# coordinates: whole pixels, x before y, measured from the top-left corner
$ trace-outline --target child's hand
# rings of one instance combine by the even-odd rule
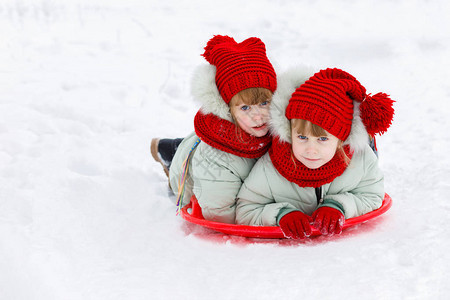
[[[285,237],[295,239],[303,239],[311,235],[312,231],[310,224],[311,218],[307,215],[299,211],[294,211],[287,214],[280,219],[279,225]]]
[[[327,206],[324,206],[319,208],[314,212],[312,216],[314,221],[313,222],[313,226],[317,229],[324,235],[340,234],[342,232],[343,226],[345,219],[344,215],[338,210]]]

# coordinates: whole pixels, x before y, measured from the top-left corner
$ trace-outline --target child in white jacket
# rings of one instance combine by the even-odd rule
[[[152,156],[163,165],[169,177],[171,189],[178,197],[179,207],[189,203],[191,196],[195,194],[205,219],[225,223],[235,223],[236,196],[241,186],[257,159],[266,153],[272,140],[269,131],[269,112],[270,102],[277,85],[276,74],[272,65],[266,55],[265,45],[259,38],[251,37],[238,44],[232,37],[217,35],[208,42],[203,55],[209,64],[196,69],[192,82],[192,91],[194,98],[203,104],[194,119],[195,132],[181,140],[159,139],[152,140]]]
[[[346,218],[355,217],[369,212],[380,207],[384,196],[383,175],[377,164],[377,157],[369,146],[369,136],[385,132],[391,123],[394,112],[392,106],[393,102],[386,94],[380,93],[370,96],[362,85],[351,75],[339,69],[325,69],[315,74],[305,82],[305,71],[295,70],[280,76],[278,89],[273,98],[271,109],[271,126],[274,139],[268,153],[257,162],[242,186],[238,196],[235,221],[239,224],[266,226],[279,225],[285,236],[291,238],[305,238],[311,234],[313,225],[323,234],[340,234]]]

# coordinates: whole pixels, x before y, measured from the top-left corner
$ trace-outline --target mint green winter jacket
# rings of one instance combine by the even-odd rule
[[[257,162],[242,186],[238,196],[236,215],[236,223],[241,224],[263,226],[273,226],[278,225],[278,220],[287,213],[298,210],[310,215],[318,208],[317,198],[313,187],[303,188],[285,178],[276,170],[271,161],[268,152]],[[359,216],[380,207],[384,196],[384,177],[378,166],[378,159],[368,145],[364,150],[354,154],[349,165],[342,175],[338,177],[328,184],[322,186],[322,200],[321,206],[329,206],[341,210],[347,218]]]
[[[203,216],[208,220],[226,223],[235,223],[235,217],[236,197],[243,182],[246,178],[257,159],[244,158],[219,150],[201,141],[194,151],[190,162],[183,200],[183,205],[189,203],[191,196],[195,195],[202,209]],[[229,108],[220,95],[215,82],[215,67],[208,65],[203,65],[194,72],[192,80],[192,92],[194,99],[202,104],[201,111],[206,114],[211,113],[223,119],[233,122]],[[172,190],[177,196],[183,164],[198,137],[193,133],[186,137],[178,147],[169,170],[169,179]]]
[[[256,159],[243,158],[214,148],[203,142],[199,143],[192,157],[189,168],[188,175],[185,185],[185,194],[183,200],[183,205],[189,203],[190,197],[194,194],[198,200],[200,206],[205,219],[224,223],[235,223],[235,213],[236,197],[244,180],[245,180],[256,161]],[[198,138],[193,132],[192,134],[185,138],[179,146],[171,165],[169,174],[171,187],[176,196],[177,195],[179,186],[179,180],[181,176],[182,165],[190,150]]]
[[[272,226],[277,225],[280,218],[291,211],[298,210],[310,215],[318,208],[317,200],[314,187],[301,187],[294,183],[290,182],[277,172],[271,161],[269,154],[265,154],[255,165],[247,178],[244,182],[238,195],[236,211],[236,223],[261,226]],[[365,128],[359,116],[359,103],[354,102],[354,115],[351,132],[344,145],[348,145],[354,153],[350,163],[342,175],[336,178],[330,183],[322,186],[322,201],[320,205],[329,206],[341,210],[347,218],[355,217],[369,212],[380,207],[384,196],[384,177],[378,166],[378,159],[368,145],[369,137]],[[272,99],[270,110],[271,116],[270,124],[272,135],[287,143],[292,143],[290,122],[284,115],[292,93],[314,73],[311,69],[303,67],[295,67],[278,76],[278,87]]]

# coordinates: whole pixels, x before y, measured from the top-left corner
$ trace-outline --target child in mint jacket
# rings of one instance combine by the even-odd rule
[[[371,96],[353,76],[339,69],[325,69],[315,74],[305,82],[305,73],[298,68],[279,77],[279,84],[271,105],[271,125],[273,141],[268,153],[259,159],[244,182],[238,195],[236,214],[236,223],[259,226],[280,226],[285,236],[291,238],[306,238],[312,233],[312,226],[320,230],[322,234],[339,234],[346,219],[362,215],[380,207],[384,196],[384,177],[378,166],[378,159],[368,144],[370,135],[385,132],[391,123],[393,115],[392,100],[385,94],[381,93]]]
[[[183,139],[179,146],[175,140],[152,140],[152,153],[155,160],[162,162],[168,174],[171,188],[178,197],[180,207],[189,203],[192,195],[196,196],[205,219],[225,223],[235,223],[236,196],[241,186],[257,159],[266,153],[272,140],[269,131],[269,112],[270,102],[277,85],[276,74],[272,65],[266,55],[265,45],[259,38],[251,37],[238,44],[232,37],[217,35],[208,42],[203,55],[209,63],[197,69],[192,79],[192,93],[195,99],[203,104],[193,120],[195,131]],[[172,152],[175,152],[170,166],[163,161],[170,161]],[[166,156],[163,150],[168,148],[173,148]]]

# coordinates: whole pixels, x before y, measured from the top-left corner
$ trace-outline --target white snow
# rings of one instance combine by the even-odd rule
[[[228,0],[224,1],[126,0],[3,0],[0,5],[0,299],[360,299],[447,299],[450,289],[450,182],[450,134],[450,72],[448,68],[450,45],[450,3],[444,0],[355,1]],[[251,36],[260,37],[266,44],[268,53],[278,72],[300,63],[320,68],[339,67],[351,73],[372,93],[387,92],[396,102],[395,122],[386,135],[379,138],[380,164],[385,173],[387,191],[393,198],[393,207],[382,217],[346,231],[339,237],[320,237],[305,241],[250,239],[223,235],[187,223],[177,216],[162,168],[149,155],[149,145],[151,137],[182,137],[191,132],[193,117],[200,106],[190,97],[190,77],[195,67],[206,62],[200,55],[207,40],[216,34],[227,34],[239,41]]]

